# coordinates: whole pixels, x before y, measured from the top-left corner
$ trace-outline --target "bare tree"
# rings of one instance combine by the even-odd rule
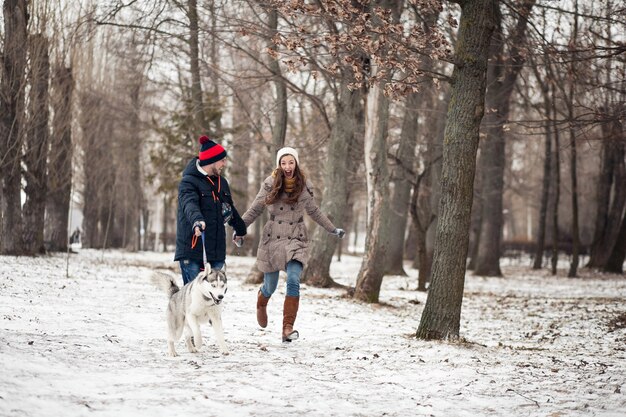
[[[436,129],[432,129],[432,124],[422,121],[423,130],[418,133],[419,119],[419,107],[432,110],[436,104],[436,92],[432,80],[426,77],[422,81],[422,89],[418,92],[409,94],[405,100],[405,112],[403,116],[400,140],[396,155],[396,165],[391,174],[391,181],[393,185],[390,198],[390,235],[396,238],[390,240],[386,260],[386,272],[391,275],[407,275],[403,267],[405,240],[397,238],[405,235],[408,222],[407,213],[410,213],[417,232],[418,255],[416,259],[420,266],[420,277],[418,286],[421,290],[425,290],[425,283],[430,274],[430,262],[426,246],[426,233],[432,221],[429,204],[430,196],[430,169],[428,177],[418,179],[418,183],[413,186],[414,193],[419,192],[420,196],[415,195],[411,197],[411,185],[410,177],[414,175],[414,166],[417,158],[416,147],[421,138],[425,144],[425,151],[422,159],[425,166],[429,167],[434,153],[432,147],[437,140]],[[423,28],[426,33],[431,32],[436,24],[440,11],[436,10],[428,12],[422,16],[413,5],[417,20],[423,20]],[[435,62],[426,55],[423,60],[423,68],[428,71],[432,70]]]
[[[591,247],[591,255],[587,266],[593,268],[604,268],[618,240],[618,236],[626,202],[626,191],[625,144],[622,124],[619,117],[619,111],[614,115],[605,114],[607,123],[602,124],[602,157],[598,182],[596,202],[597,206],[594,237]]]
[[[543,109],[546,120],[545,127],[545,146],[541,198],[537,239],[533,264],[533,269],[538,269],[542,268],[545,245],[546,225],[548,216],[548,204],[553,166],[552,162],[553,158],[552,143],[552,131],[553,127],[550,122],[551,109],[552,105],[550,99],[550,88],[547,82],[543,82],[543,77],[538,71],[537,66],[533,65],[533,70],[543,96]]]
[[[110,221],[109,213],[111,213],[113,201],[111,192],[116,175],[114,166],[111,160],[111,154],[108,148],[109,140],[112,136],[111,121],[104,120],[109,117],[104,108],[103,97],[100,97],[96,91],[87,91],[80,94],[79,99],[81,110],[79,121],[83,137],[83,149],[87,159],[84,165],[84,170],[83,241],[83,246],[91,248],[101,248],[106,245],[106,235]],[[100,170],[105,170],[104,166],[97,169],[99,163],[106,163],[109,174],[104,176],[99,174]]]
[[[389,175],[387,157],[387,141],[389,117],[389,100],[384,93],[385,84],[374,84],[368,91],[366,102],[365,135],[365,156],[366,178],[368,189],[368,201],[367,234],[365,253],[357,279],[354,295],[356,299],[367,302],[378,302],[380,291],[385,270],[385,257],[389,244],[389,200],[387,196],[389,184]],[[401,13],[403,1],[383,1],[378,5],[391,11],[394,24],[398,21]],[[373,76],[378,77],[378,72],[383,71],[383,67],[374,60],[371,60],[371,71]]]
[[[273,77],[276,97],[276,104],[275,119],[272,128],[272,143],[270,152],[272,156],[281,148],[285,145],[285,139],[287,128],[288,115],[286,82],[282,75],[281,69],[277,57],[276,46],[272,40],[278,29],[278,11],[274,8],[267,8],[268,18],[266,39],[268,44],[269,62],[268,66]],[[251,283],[262,283],[264,275],[258,268],[256,262],[248,275],[246,282]],[[265,222],[258,222],[260,227]]]
[[[389,246],[385,256],[385,274],[407,276],[403,266],[404,254],[405,233],[407,226],[407,216],[411,195],[411,186],[410,179],[414,173],[413,167],[416,159],[416,149],[418,137],[418,106],[423,96],[423,90],[419,93],[412,93],[405,100],[405,110],[400,137],[400,142],[395,153],[395,165],[390,176],[391,190],[390,196],[389,223],[390,230],[389,235],[395,237],[389,241]]]
[[[475,174],[480,122],[484,113],[484,103],[487,67],[490,40],[496,23],[496,2],[492,0],[460,1],[461,11],[457,48],[455,52],[455,65],[452,77],[452,86],[445,131],[440,205],[431,282],[427,299],[416,335],[424,339],[443,339],[459,337],[461,307],[462,303],[472,201],[472,186]]]
[[[51,105],[54,114],[52,122],[52,134],[50,140],[50,150],[47,181],[48,197],[46,201],[46,218],[44,234],[50,245],[50,251],[67,251],[68,237],[68,222],[72,181],[72,160],[73,152],[71,127],[72,113],[72,98],[74,86],[71,68],[61,66],[56,68],[52,80]]]
[[[624,262],[626,258],[626,213],[622,220],[622,221],[616,243],[613,248],[613,249],[604,269],[605,272],[609,272],[622,274],[624,272],[623,268]]]
[[[578,272],[580,244],[579,227],[579,203],[578,198],[577,155],[576,129],[574,125],[575,111],[574,107],[575,79],[574,79],[576,70],[575,66],[576,56],[576,51],[572,53],[572,59],[570,71],[568,74],[568,89],[565,102],[569,121],[570,157],[571,200],[572,208],[572,225],[571,229],[572,239],[572,255],[568,277],[576,277]],[[574,21],[570,44],[570,49],[574,51],[578,36],[578,0],[575,0],[575,4]]]
[[[37,34],[30,37],[29,51],[30,55],[30,87],[29,110],[29,122],[26,131],[25,175],[26,183],[25,191],[26,199],[23,209],[24,227],[24,243],[27,254],[45,253],[44,242],[44,218],[46,199],[48,193],[46,179],[49,148],[49,128],[48,124],[49,114],[49,63],[48,40],[43,34]]]
[[[0,77],[0,170],[2,191],[0,192],[1,204],[1,225],[0,254],[23,254],[22,228],[23,224],[21,206],[21,176],[20,168],[22,145],[22,125],[24,121],[24,108],[26,52],[28,15],[27,8],[28,0],[5,0],[3,4],[4,28],[4,50],[2,62],[2,73]]]
[[[196,132],[208,132],[208,127],[205,118],[205,113],[203,99],[203,94],[200,71],[199,44],[199,27],[197,4],[197,0],[188,0],[187,16],[189,20],[189,37],[188,41],[190,60],[191,88],[191,95],[193,102],[194,127]]]
[[[427,165],[422,173],[417,176],[417,180],[413,187],[409,211],[416,231],[417,249],[417,254],[416,259],[419,270],[417,291],[426,291],[426,284],[430,280],[432,261],[427,245],[427,232],[435,217],[430,208],[431,190],[432,185],[431,182],[432,159],[428,155],[426,158]]]
[[[551,85],[551,103],[552,121],[553,119],[552,127],[554,130],[554,151],[552,156],[554,163],[553,178],[554,200],[552,216],[553,220],[553,228],[552,237],[553,241],[552,245],[551,268],[551,274],[556,276],[557,272],[559,245],[559,209],[561,186],[561,176],[560,172],[561,168],[560,157],[560,133],[556,121],[558,116],[556,106],[556,94],[554,84]]]
[[[502,276],[499,264],[500,259],[503,221],[503,207],[502,200],[504,184],[505,152],[505,133],[510,111],[510,102],[516,81],[524,62],[524,53],[525,35],[530,13],[536,0],[527,0],[522,3],[515,28],[510,35],[510,53],[504,51],[505,36],[502,26],[502,14],[498,7],[497,14],[497,24],[491,47],[491,62],[489,66],[488,80],[489,84],[486,95],[486,104],[487,110],[485,118],[486,136],[481,144],[482,182],[482,217],[477,260],[475,271],[477,275]]]
[[[350,147],[357,139],[358,125],[362,123],[360,119],[363,96],[362,89],[351,91],[345,82],[340,84],[340,97],[337,106],[337,117],[332,129],[327,163],[324,172],[326,185],[322,198],[322,211],[327,214],[332,221],[339,225],[345,224],[348,217],[348,201],[351,194],[348,181],[351,173],[356,171],[360,160],[350,157]],[[307,283],[321,287],[329,287],[338,285],[332,280],[329,270],[332,257],[337,245],[337,239],[330,235],[324,229],[316,228],[312,237],[311,260],[303,276]]]

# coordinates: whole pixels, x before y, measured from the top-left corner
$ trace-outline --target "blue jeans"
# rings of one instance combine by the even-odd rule
[[[201,262],[188,259],[184,259],[179,261],[180,266],[183,280],[183,283],[186,284],[194,280],[203,268],[203,263]],[[221,269],[224,265],[226,261],[208,261],[212,269]]]
[[[286,296],[299,297],[300,281],[300,277],[303,270],[303,265],[298,261],[292,260],[287,263],[286,271],[287,273],[287,279]],[[276,271],[268,273],[264,273],[264,283],[260,290],[265,297],[268,298],[274,293],[277,287],[279,275],[279,271]]]

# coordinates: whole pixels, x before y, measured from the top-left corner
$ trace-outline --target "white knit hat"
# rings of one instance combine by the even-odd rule
[[[295,159],[298,166],[300,165],[299,162],[298,153],[294,148],[288,147],[284,147],[277,151],[276,162],[277,167],[280,167],[280,160],[283,156],[288,155],[292,155]]]

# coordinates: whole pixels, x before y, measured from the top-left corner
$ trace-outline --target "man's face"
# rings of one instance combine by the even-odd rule
[[[223,169],[226,165],[226,158],[209,165],[207,165],[205,171],[210,175],[216,175],[214,176],[220,175]]]

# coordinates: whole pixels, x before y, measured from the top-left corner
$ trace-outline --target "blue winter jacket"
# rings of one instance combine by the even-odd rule
[[[192,249],[193,224],[198,221],[204,221],[206,225],[204,232],[205,248],[208,261],[224,261],[226,254],[226,232],[222,212],[222,203],[228,203],[232,208],[232,217],[228,224],[234,228],[238,236],[244,236],[246,232],[246,227],[234,205],[228,183],[224,177],[211,176],[212,184],[207,177],[201,174],[196,167],[197,156],[189,162],[183,172],[183,177],[179,184],[178,197],[176,242],[175,262],[182,259],[188,259],[203,262],[202,239],[198,238],[194,247]]]

